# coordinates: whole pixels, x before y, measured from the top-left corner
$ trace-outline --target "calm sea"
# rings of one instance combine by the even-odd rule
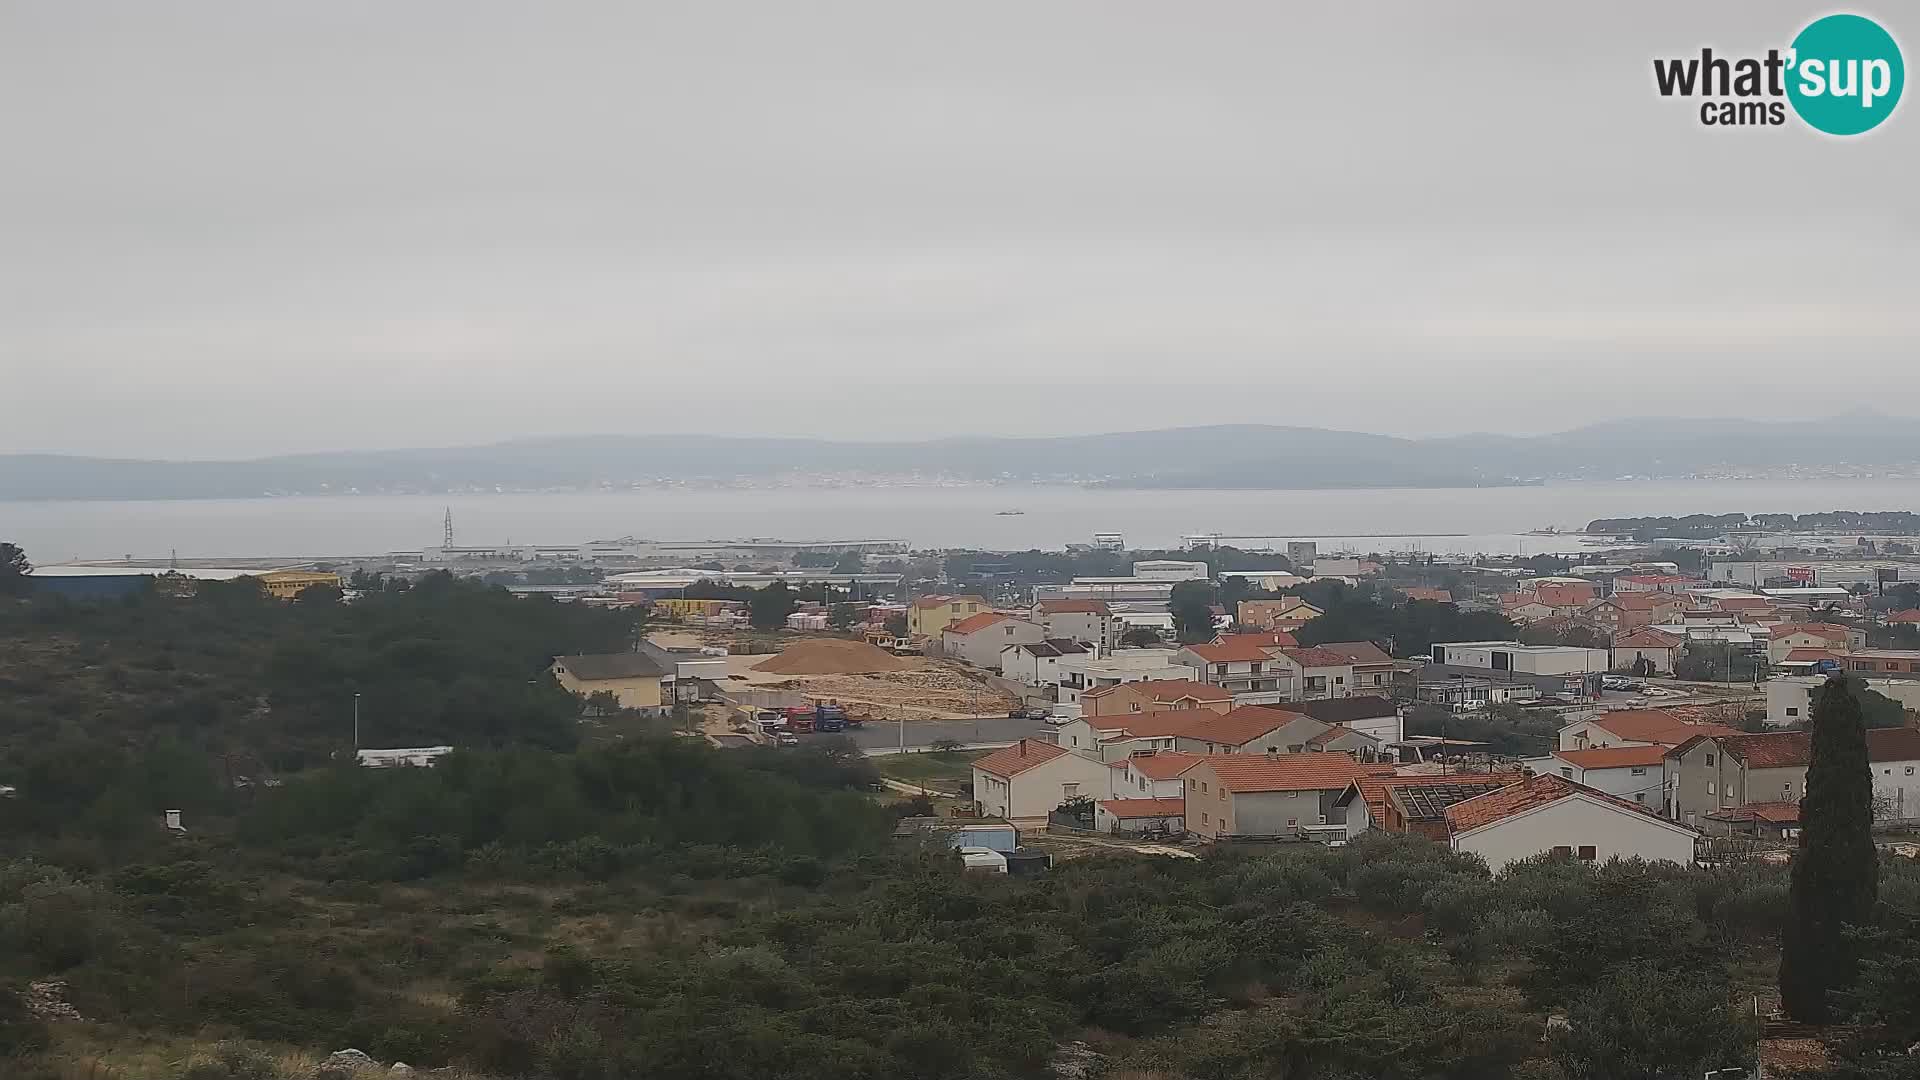
[[[763,537],[816,541],[877,538],[906,540],[916,547],[1051,548],[1089,541],[1096,531],[1122,532],[1130,547],[1177,547],[1184,535],[1210,533],[1249,537],[1241,546],[1314,538],[1327,550],[1528,553],[1582,550],[1577,538],[1523,535],[1543,528],[1577,529],[1593,518],[1658,514],[1920,509],[1920,480],[1660,482],[1599,482],[1466,490],[1127,491],[1029,487],[965,488],[862,488],[435,496],[343,496],[270,499],[94,502],[0,502],[0,539],[22,544],[37,563],[122,557],[308,557],[366,555],[438,544],[446,509],[453,511],[457,544],[566,543],[626,536],[663,540]]]

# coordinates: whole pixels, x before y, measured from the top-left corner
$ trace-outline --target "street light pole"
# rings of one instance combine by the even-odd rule
[[[361,694],[356,691],[353,695],[353,747],[357,754],[360,747],[360,704]]]

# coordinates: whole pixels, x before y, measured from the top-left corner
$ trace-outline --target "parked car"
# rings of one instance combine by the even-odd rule
[[[781,733],[777,738],[777,744],[784,747],[789,746],[800,746],[800,741],[795,735],[788,733]]]
[[[1058,727],[1062,727],[1072,722],[1074,718],[1055,714],[1049,714],[1045,717],[1045,721],[1049,726]]]

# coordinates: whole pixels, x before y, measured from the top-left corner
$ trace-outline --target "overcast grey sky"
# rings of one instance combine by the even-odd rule
[[[1629,414],[1799,416],[1858,408],[1920,413],[1917,101],[1868,137],[1832,140],[1801,127],[1705,129],[1692,105],[1654,95],[1652,57],[1780,48],[1826,4],[1293,4],[1201,2],[541,3],[0,0],[0,450],[226,457],[304,449],[469,443],[538,434],[664,430],[876,436],[1081,432],[1229,421],[1294,423],[1400,433],[1555,430]],[[1880,17],[1916,60],[1920,10],[1886,4],[1852,9]]]

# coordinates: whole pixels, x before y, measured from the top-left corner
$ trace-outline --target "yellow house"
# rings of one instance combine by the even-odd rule
[[[622,708],[658,713],[664,712],[667,706],[662,681],[671,674],[652,658],[641,652],[609,654],[562,656],[554,658],[550,670],[563,688],[583,698],[599,692],[612,692]]]
[[[342,578],[337,573],[293,570],[281,570],[259,574],[257,579],[268,594],[278,599],[292,600],[304,589],[315,586],[342,587]]]
[[[652,601],[652,606],[656,612],[665,613],[677,618],[708,617],[746,606],[739,601],[712,599],[661,598]]]
[[[909,638],[938,638],[947,627],[966,618],[992,610],[984,597],[972,594],[957,595],[931,595],[918,597],[911,602],[907,613]]]

